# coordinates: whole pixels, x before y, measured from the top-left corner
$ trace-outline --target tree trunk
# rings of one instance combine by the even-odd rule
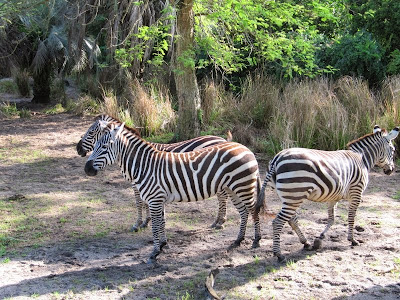
[[[177,25],[176,30],[177,36],[175,54],[175,81],[179,107],[178,114],[176,138],[179,140],[184,140],[199,136],[200,132],[200,117],[201,113],[200,100],[200,96],[195,71],[194,63],[195,59],[194,49],[194,23],[193,0],[180,0],[177,9]]]
[[[47,63],[45,67],[42,68],[40,72],[33,72],[33,77],[34,81],[33,86],[33,98],[31,102],[33,103],[37,103],[46,104],[50,103],[50,86],[51,80],[50,76],[51,74],[51,70],[50,63]]]

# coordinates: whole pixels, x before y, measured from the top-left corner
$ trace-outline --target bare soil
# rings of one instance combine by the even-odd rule
[[[360,246],[352,247],[347,240],[347,203],[339,202],[335,224],[328,233],[320,251],[305,251],[287,224],[281,237],[282,252],[287,256],[288,263],[279,263],[272,255],[272,232],[271,219],[262,220],[263,237],[260,248],[252,249],[253,226],[250,219],[246,239],[239,248],[227,250],[239,230],[239,216],[231,203],[228,208],[228,220],[224,229],[218,230],[208,228],[217,214],[217,202],[215,198],[197,203],[175,203],[167,206],[167,233],[170,246],[159,256],[157,265],[148,265],[146,261],[152,249],[152,236],[149,228],[136,233],[128,231],[135,220],[136,212],[131,185],[124,181],[117,167],[111,167],[94,178],[86,176],[83,169],[86,159],[77,155],[75,145],[92,122],[92,117],[79,117],[67,114],[49,115],[38,113],[29,119],[9,119],[0,121],[0,242],[4,245],[0,260],[0,298],[79,299],[206,299],[204,284],[209,271],[219,268],[214,287],[218,294],[226,299],[400,299],[400,172],[387,176],[377,169],[370,174],[370,183],[356,217],[356,238],[362,242]],[[327,216],[326,205],[307,202],[300,210],[300,226],[311,242],[325,227]],[[273,191],[267,191],[270,207],[276,214],[280,208],[279,200]],[[258,155],[263,179],[268,159],[264,155]]]

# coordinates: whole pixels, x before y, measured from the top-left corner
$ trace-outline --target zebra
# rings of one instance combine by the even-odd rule
[[[268,183],[275,189],[282,202],[282,208],[273,221],[273,254],[278,257],[278,261],[284,261],[285,257],[281,254],[280,245],[280,235],[285,222],[289,224],[298,236],[305,249],[318,249],[327,232],[334,222],[335,208],[338,201],[344,199],[349,200],[348,223],[348,239],[354,247],[359,244],[354,238],[353,234],[354,220],[357,209],[361,201],[361,197],[368,184],[368,173],[375,164],[383,169],[385,174],[390,175],[394,168],[394,148],[392,141],[399,133],[399,127],[394,128],[389,134],[375,125],[373,132],[347,144],[347,150],[327,151],[299,148],[291,148],[280,151],[271,161],[259,195],[264,195],[265,189]],[[310,245],[298,226],[298,217],[296,211],[304,200],[328,203],[328,221],[324,230],[314,242],[314,247]],[[264,199],[260,196],[255,206],[259,209],[265,206]]]
[[[189,140],[171,144],[150,143],[158,150],[172,152],[186,152],[200,149],[220,143],[233,140],[229,131],[227,139],[216,136],[208,135],[199,137]],[[102,131],[108,123],[112,122],[121,125],[121,121],[111,116],[103,114],[95,118],[94,122],[80,140],[76,146],[77,152],[80,156],[85,157],[87,153],[93,150],[95,144],[99,140],[103,133]],[[147,227],[150,220],[150,215],[147,204],[143,202],[135,185],[132,185],[134,192],[137,211],[137,219],[135,224],[131,226],[131,231],[137,232],[141,228]],[[219,206],[217,218],[211,226],[211,228],[221,229],[226,221],[227,202],[229,197],[224,190],[217,195]],[[146,217],[143,222],[142,213],[142,208],[144,208],[146,212]],[[136,133],[140,136],[139,132]]]
[[[253,152],[239,143],[227,142],[214,145],[195,151],[180,153],[160,151],[137,135],[135,131],[122,123],[118,128],[111,124],[96,145],[85,166],[86,175],[95,176],[100,171],[117,160],[124,178],[135,183],[143,200],[148,203],[151,217],[153,240],[153,249],[148,262],[153,262],[167,243],[165,231],[165,221],[164,204],[175,201],[180,202],[198,201],[209,198],[219,192],[225,191],[230,197],[234,205],[238,209],[241,219],[239,234],[232,247],[239,246],[245,235],[248,215],[251,214],[254,222],[255,236],[252,247],[258,247],[261,236],[259,217],[259,210],[255,209],[254,193],[259,191],[261,184],[259,177],[258,164]]]

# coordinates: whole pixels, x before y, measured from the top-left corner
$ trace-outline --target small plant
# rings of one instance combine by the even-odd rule
[[[20,118],[30,118],[31,116],[31,111],[28,109],[22,108],[19,112],[19,114],[18,112]]]
[[[8,117],[17,116],[19,113],[15,103],[4,102],[0,107],[0,110],[4,115]]]
[[[57,104],[51,108],[48,109],[43,112],[46,114],[51,114],[49,115],[61,113],[65,112],[65,110],[63,106],[59,103]]]
[[[3,259],[2,262],[4,264],[9,263],[10,262],[10,258],[7,257]]]

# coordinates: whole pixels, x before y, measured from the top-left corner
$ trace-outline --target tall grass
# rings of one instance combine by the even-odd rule
[[[382,127],[392,127],[399,124],[400,118],[400,77],[388,79],[385,83],[381,93],[376,95],[371,92],[366,81],[358,78],[344,77],[336,81],[326,78],[322,78],[302,80],[294,80],[287,83],[276,82],[265,76],[257,74],[247,78],[243,84],[241,96],[236,96],[225,92],[218,94],[218,88],[212,97],[225,104],[226,108],[221,115],[221,119],[230,120],[230,125],[224,124],[240,130],[233,131],[234,140],[248,144],[256,151],[268,152],[272,154],[289,147],[303,147],[330,150],[344,149],[346,144],[350,141],[372,131],[373,125],[378,124]],[[208,103],[209,108],[215,105]],[[211,110],[207,115],[213,115]],[[258,135],[252,138],[248,135]]]

